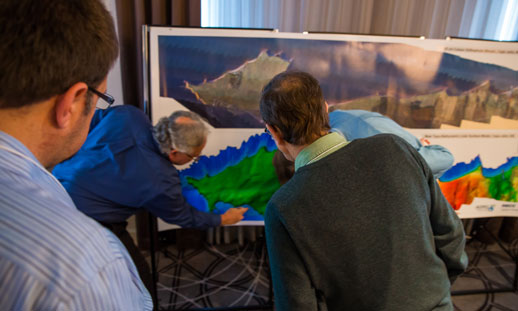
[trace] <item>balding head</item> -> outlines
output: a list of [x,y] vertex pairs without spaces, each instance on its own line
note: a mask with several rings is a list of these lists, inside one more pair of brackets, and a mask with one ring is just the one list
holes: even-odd
[[284,72],[275,76],[263,89],[260,101],[260,112],[264,122],[278,130],[284,140],[288,143],[295,145],[303,145],[311,143],[330,130],[327,111],[327,107],[319,83],[315,78],[309,74],[304,72]]

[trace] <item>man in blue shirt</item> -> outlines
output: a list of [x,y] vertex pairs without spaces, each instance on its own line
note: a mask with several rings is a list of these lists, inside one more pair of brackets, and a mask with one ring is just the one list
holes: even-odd
[[177,111],[169,117],[163,117],[154,128],[148,118],[142,111],[132,106],[123,105],[96,111],[92,121],[87,139],[81,149],[71,158],[55,167],[53,173],[69,193],[78,209],[110,229],[119,237],[130,253],[146,286],[150,289],[152,279],[149,266],[126,229],[128,218],[139,211],[146,210],[165,221],[182,227],[202,229],[223,225],[234,224],[242,219],[246,208],[232,208],[222,215],[202,212],[189,205],[182,196],[182,190],[178,172],[173,164],[182,165],[198,158],[206,143],[208,130],[199,116],[189,111]]
[[349,141],[360,138],[364,138],[383,133],[390,133],[398,136],[402,138],[418,151],[419,154],[424,158],[431,169],[436,179],[438,178],[453,165],[454,158],[450,151],[444,147],[439,145],[430,145],[420,140],[403,128],[393,120],[378,113],[362,110],[335,110],[329,113],[329,119],[331,131],[340,133]]
[[113,234],[79,211],[63,187],[49,172],[53,166],[74,154],[85,140],[98,99],[113,101],[105,92],[107,74],[118,54],[118,44],[111,15],[99,0],[45,0],[41,1],[21,0],[3,0],[0,5],[0,124],[0,276],[0,310],[152,310],[152,301],[123,245]]
[[[448,149],[439,145],[431,145],[423,142],[403,128],[391,119],[378,113],[362,110],[335,110],[329,113],[329,121],[331,128],[331,132],[335,132],[339,133],[349,141],[361,138],[364,138],[384,133],[388,133],[396,135],[402,138],[414,148],[425,160],[429,166],[435,178],[438,179],[447,170],[453,165],[454,157]],[[273,161],[279,181],[282,185],[290,179],[294,172],[294,164],[286,159],[281,152],[276,152]]]

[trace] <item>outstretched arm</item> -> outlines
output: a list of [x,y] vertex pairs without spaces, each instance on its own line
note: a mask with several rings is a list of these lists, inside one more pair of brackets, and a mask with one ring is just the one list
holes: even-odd
[[435,179],[439,178],[452,166],[454,162],[454,158],[450,151],[444,147],[439,145],[423,145],[416,149],[425,160],[431,169]]
[[236,208],[232,208],[228,209],[225,213],[221,215],[221,225],[231,225],[236,223],[240,221],[244,218],[244,213],[249,209],[247,208],[242,207],[238,207]]
[[431,201],[430,220],[433,232],[436,250],[437,255],[443,260],[446,266],[451,283],[458,277],[457,276],[464,272],[468,264],[468,258],[465,252],[465,235],[463,226],[461,221],[451,206],[447,201],[430,169],[426,173],[430,189]]

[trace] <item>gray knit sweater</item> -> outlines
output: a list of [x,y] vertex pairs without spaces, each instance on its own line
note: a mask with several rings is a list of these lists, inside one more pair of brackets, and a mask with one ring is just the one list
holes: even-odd
[[399,311],[440,310],[453,310],[450,294],[450,282],[467,267],[467,257],[464,251],[465,238],[461,222],[445,199],[429,168],[421,156],[406,142],[394,135],[382,134],[369,138],[356,140],[327,157],[299,169],[290,181],[274,194],[267,206],[265,217],[266,233],[274,290],[276,310],[395,310]]

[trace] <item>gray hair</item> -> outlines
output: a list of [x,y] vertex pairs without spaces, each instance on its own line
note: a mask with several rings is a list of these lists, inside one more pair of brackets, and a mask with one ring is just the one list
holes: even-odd
[[[190,154],[194,153],[194,149],[202,145],[206,138],[209,132],[202,120],[197,114],[189,111],[176,111],[168,117],[162,117],[154,127],[153,132],[154,137],[158,143],[161,152],[166,155],[173,149]],[[178,123],[177,118],[186,117],[194,122],[182,122]]]

